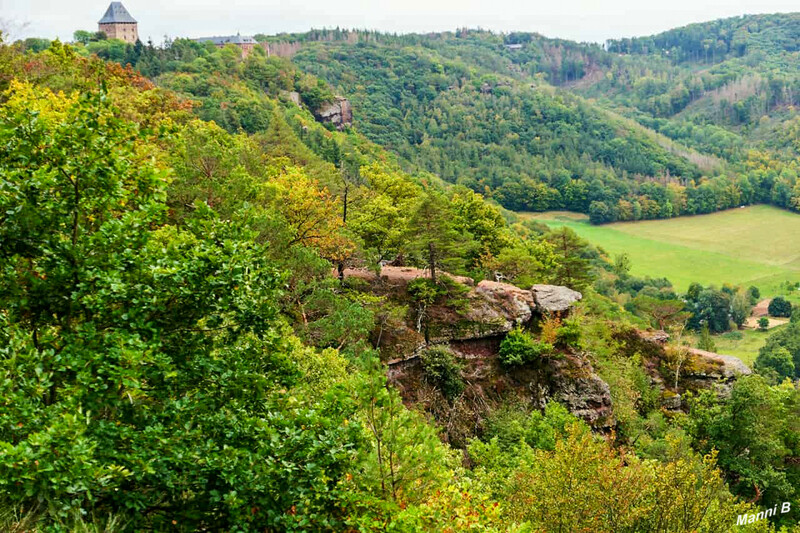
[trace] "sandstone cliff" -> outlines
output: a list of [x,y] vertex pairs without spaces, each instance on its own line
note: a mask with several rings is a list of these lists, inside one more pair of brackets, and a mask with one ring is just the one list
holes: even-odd
[[[411,305],[408,318],[400,323],[383,326],[377,341],[387,362],[389,380],[400,392],[405,402],[420,407],[433,416],[445,431],[445,438],[455,445],[464,445],[468,437],[480,434],[485,417],[494,409],[510,403],[531,409],[543,408],[549,400],[558,401],[598,430],[609,430],[615,424],[609,387],[594,371],[586,355],[566,350],[535,365],[528,365],[510,370],[502,366],[497,357],[500,344],[505,335],[517,326],[534,327],[546,313],[568,313],[569,306],[581,299],[581,294],[564,287],[539,285],[530,291],[505,283],[483,281],[475,285],[470,278],[450,277],[467,288],[458,308],[443,304],[425,309],[425,323],[428,339],[416,319],[416,309]],[[420,355],[429,345],[447,345],[462,365],[461,375],[466,384],[464,392],[452,402],[426,381]],[[399,267],[384,267],[379,275],[365,270],[347,270],[344,276],[360,278],[368,284],[370,291],[400,302],[408,298],[407,287],[412,280],[429,275],[424,270]]]
[[320,122],[329,123],[341,130],[352,124],[353,117],[351,104],[348,99],[341,97],[337,97],[333,102],[324,106],[315,112],[315,116]]
[[738,358],[687,347],[679,348],[667,345],[670,336],[662,331],[641,331],[631,328],[619,328],[614,335],[621,352],[631,357],[635,354],[640,354],[644,366],[650,377],[651,384],[662,389],[662,400],[665,408],[676,410],[682,408],[682,395],[688,391],[695,392],[704,389],[716,390],[721,396],[729,394],[732,384],[739,376],[752,374],[752,370]]

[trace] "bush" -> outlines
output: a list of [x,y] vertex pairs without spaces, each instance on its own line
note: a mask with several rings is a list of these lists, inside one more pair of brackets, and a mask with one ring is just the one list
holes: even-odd
[[568,347],[578,349],[581,347],[581,332],[579,324],[576,319],[570,319],[564,321],[562,325],[558,329],[556,333],[556,345],[562,347]]
[[732,331],[722,334],[720,337],[726,340],[740,341],[744,338],[744,334],[742,332],[738,331]]
[[759,288],[755,286],[751,286],[748,290],[748,295],[750,296],[750,300],[752,304],[755,304],[761,296]]
[[530,334],[518,328],[509,332],[505,339],[501,343],[499,353],[499,358],[502,364],[509,366],[520,366],[538,360],[553,353],[554,348],[552,344],[533,339]]
[[773,299],[770,303],[768,309],[769,314],[774,317],[791,317],[792,313],[792,304],[784,298],[779,296]]
[[428,382],[440,389],[443,394],[448,400],[452,400],[458,396],[463,390],[465,385],[461,375],[461,366],[449,348],[442,346],[437,346],[426,349],[421,355],[421,361]]
[[704,325],[700,333],[697,346],[701,350],[712,352],[716,352],[716,345],[710,333],[710,331],[707,325]]
[[758,321],[758,325],[760,330],[765,331],[769,328],[769,319],[766,317],[761,317]]

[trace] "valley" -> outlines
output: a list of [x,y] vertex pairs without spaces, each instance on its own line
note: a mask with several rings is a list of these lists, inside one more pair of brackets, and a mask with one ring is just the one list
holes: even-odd
[[[757,286],[765,297],[787,295],[786,282],[797,283],[800,279],[800,216],[770,206],[758,205],[711,214],[662,220],[616,223],[598,226],[589,224],[588,216],[567,212],[519,213],[520,218],[541,221],[551,227],[568,227],[584,238],[607,251],[612,256],[627,252],[632,261],[632,273],[638,276],[665,277],[671,281],[677,290],[685,292],[693,281],[706,285],[741,284]],[[800,301],[796,294],[792,299]]]
[[[11,40],[0,26],[0,531],[39,533],[230,532],[532,532],[725,533],[742,520],[791,503],[791,511],[740,527],[742,533],[800,533],[800,112],[800,14],[749,15],[693,24],[649,36],[582,44],[535,33],[463,28],[422,34],[341,29],[339,3],[321,30],[140,42],[165,12],[112,1],[97,28],[76,30],[71,42],[43,37]],[[213,35],[192,17],[210,4],[185,13],[187,31]],[[249,31],[290,31],[278,13],[270,22]]]

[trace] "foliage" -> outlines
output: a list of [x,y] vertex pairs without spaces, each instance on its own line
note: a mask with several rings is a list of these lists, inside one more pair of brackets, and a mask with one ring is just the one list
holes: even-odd
[[436,435],[435,430],[418,414],[405,408],[396,391],[386,387],[385,376],[367,375],[358,386],[356,400],[360,408],[360,416],[366,429],[369,446],[362,450],[360,460],[361,476],[355,481],[369,491],[401,506],[420,502],[429,494],[442,487],[447,478],[447,451]]
[[700,331],[706,328],[712,333],[722,333],[730,330],[731,319],[730,315],[731,301],[730,294],[712,287],[704,288],[697,284],[693,284],[689,289],[686,296],[687,305],[692,314],[688,322],[688,327]]
[[285,529],[299,528],[310,521],[335,530],[343,520],[337,483],[344,475],[360,439],[359,426],[343,423],[355,410],[346,396],[332,390],[309,405],[284,389],[297,385],[298,369],[294,360],[302,357],[273,305],[282,279],[248,229],[219,219],[209,208],[198,204],[196,212],[181,228],[165,225],[165,173],[154,164],[142,130],[115,117],[115,110],[102,95],[66,96],[17,84],[0,115],[3,172],[2,283],[0,287],[0,329],[3,340],[2,476],[6,503],[33,506],[36,501],[47,501],[46,515],[65,520],[73,512],[126,510],[126,518],[154,528],[171,519],[188,528],[247,528],[256,521]]
[[576,290],[582,290],[592,279],[592,274],[590,268],[590,253],[589,245],[568,228],[564,227],[545,235],[545,240],[551,244],[556,260],[555,271],[550,275],[554,284],[567,286]]
[[505,365],[509,367],[519,366],[539,362],[542,357],[546,357],[552,354],[554,349],[553,345],[543,341],[534,340],[529,333],[518,328],[508,333],[501,343],[498,355],[499,360]]
[[792,304],[783,297],[778,296],[771,300],[769,306],[768,311],[771,316],[778,317],[792,317]]
[[764,351],[757,357],[755,364],[755,370],[766,377],[772,377],[774,381],[780,381],[786,378],[793,378],[795,375],[795,365],[791,354],[787,348],[778,345],[774,350]]
[[582,332],[577,318],[569,318],[571,319],[564,320],[556,333],[556,345],[563,348],[569,347],[575,349],[581,349],[581,338]]
[[704,324],[700,331],[700,335],[698,341],[698,348],[705,351],[712,352],[716,352],[716,345],[710,333],[708,325]]
[[473,244],[472,236],[463,229],[458,228],[450,214],[449,203],[444,193],[432,188],[426,189],[411,215],[408,225],[410,233],[409,240],[409,251],[419,264],[424,265],[430,272],[432,282],[436,283],[437,279],[436,275],[438,271],[444,270],[454,273],[461,273],[465,266],[463,257],[470,254],[470,248]]
[[791,499],[795,494],[794,484],[791,480],[796,476],[795,467],[785,459],[791,456],[797,444],[789,429],[797,423],[797,413],[790,410],[796,399],[797,392],[790,386],[772,387],[760,376],[743,377],[735,382],[729,400],[720,401],[709,390],[690,401],[690,420],[689,431],[703,451],[719,450],[719,466],[727,473],[727,478],[733,491],[746,497],[760,499],[765,507]]
[[432,346],[423,351],[420,358],[425,374],[425,378],[435,386],[440,389],[445,397],[452,401],[462,392],[465,386],[464,380],[461,376],[461,366],[450,349],[444,346]]
[[[783,361],[785,354],[782,352],[785,350],[790,354],[794,368],[794,373],[789,376],[797,379],[800,365],[800,322],[793,322],[785,327],[775,331],[768,339],[765,345],[760,349],[756,364],[761,367],[774,367],[776,362]],[[777,367],[785,369],[790,366],[786,363],[781,362]]]
[[[489,200],[519,208],[570,207],[603,219],[663,217],[710,210],[754,200],[788,205],[795,196],[795,165],[775,160],[771,151],[747,155],[747,180],[732,172],[701,179],[697,155],[589,102],[527,79],[537,73],[556,83],[580,79],[584,67],[621,65],[602,50],[520,34],[501,36],[464,30],[439,38],[325,30],[296,38],[308,43],[295,62],[254,51],[246,60],[236,51],[176,39],[159,48],[80,35],[74,47],[34,40],[0,48],[0,116],[0,507],[0,529],[53,531],[154,530],[306,531],[529,530],[723,531],[748,507],[731,496],[714,461],[735,493],[762,504],[797,496],[797,392],[788,385],[770,385],[800,369],[797,321],[771,334],[757,367],[764,375],[736,381],[730,399],[707,395],[689,401],[690,414],[666,420],[641,356],[614,335],[617,325],[646,327],[645,320],[680,325],[683,311],[669,281],[634,277],[625,256],[613,261],[568,230],[551,231],[533,222],[520,223]],[[432,305],[465,311],[468,288],[440,269],[484,279],[566,284],[585,293],[577,317],[543,323],[541,341],[517,328],[502,341],[500,358],[507,365],[534,364],[541,370],[557,348],[586,350],[611,391],[619,427],[615,439],[599,440],[563,406],[549,401],[543,413],[515,403],[488,415],[465,456],[439,439],[439,429],[401,399],[378,362],[383,332],[414,319],[426,335]],[[727,328],[747,311],[753,295],[726,285],[722,290],[694,286],[685,300],[700,325],[722,320]],[[386,260],[429,267],[432,275],[410,281],[407,294],[393,300],[347,267],[378,269]],[[426,378],[452,400],[466,387],[453,355],[440,346],[421,354]],[[316,122],[312,113],[343,87],[353,87],[357,126],[336,132]],[[725,158],[748,132],[725,135],[710,123],[703,126]],[[300,68],[321,50],[334,53],[314,77]],[[360,88],[357,80],[386,71],[405,75],[374,80]],[[92,56],[134,64],[160,88],[134,71]],[[360,128],[398,153],[388,153],[356,131]],[[501,46],[507,40],[526,44],[518,56]],[[441,182],[418,169],[433,170],[455,185]],[[470,392],[450,407],[483,398]],[[653,124],[677,137],[675,123]],[[387,104],[384,108],[358,106],[358,100]],[[512,77],[486,75],[501,68]],[[336,79],[335,90],[319,79]]]
[[[470,452],[477,465],[477,476],[489,483],[496,498],[504,500],[503,514],[511,522],[527,521],[536,531],[566,530],[619,531],[725,531],[747,507],[737,503],[727,490],[716,467],[713,454],[704,458],[692,453],[683,451],[673,444],[664,462],[642,460],[615,450],[608,444],[575,425],[567,425],[566,436],[558,438],[552,449],[533,449],[526,445],[504,452],[496,439],[487,445],[472,445]],[[754,530],[768,530],[763,523]],[[680,506],[672,506],[675,501],[683,502]],[[501,481],[503,475],[509,476],[507,480]]]

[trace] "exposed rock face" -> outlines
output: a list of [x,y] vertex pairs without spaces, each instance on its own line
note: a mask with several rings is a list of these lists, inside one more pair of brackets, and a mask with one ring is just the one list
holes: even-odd
[[614,420],[610,389],[609,385],[596,374],[587,359],[580,357],[569,357],[565,360],[557,360],[552,362],[556,370],[553,374],[551,390],[554,399],[566,406],[571,413],[581,418],[596,429],[608,429],[614,426]]
[[302,102],[301,97],[299,93],[295,91],[287,91],[286,94],[287,98],[292,102],[299,107],[300,106]]
[[560,314],[568,310],[573,304],[582,299],[582,295],[578,292],[563,286],[543,285],[534,285],[531,290],[534,296],[536,304],[539,308],[551,313]]
[[[537,285],[541,295],[545,295],[550,299],[542,300],[544,305],[537,302],[535,294],[510,284],[485,280],[475,285],[473,279],[441,273],[470,288],[464,297],[466,305],[461,309],[437,305],[424,309],[429,343],[442,343],[485,338],[505,334],[520,325],[526,325],[535,317],[557,310],[562,313],[567,312],[571,304],[581,299],[581,294],[564,287]],[[430,271],[409,267],[383,266],[379,275],[367,269],[345,269],[345,278],[354,277],[359,278],[369,283],[371,292],[398,300],[407,300],[407,286],[413,279],[430,277]],[[424,336],[395,331],[383,333],[389,334],[381,344],[382,348],[391,349],[390,359],[412,356],[425,343]],[[410,329],[414,334],[423,333],[416,328],[414,317],[410,318],[400,329]],[[419,345],[409,351],[408,346],[410,339],[419,337]],[[393,343],[402,339],[403,351],[398,351]]]
[[340,130],[347,126],[352,124],[352,108],[350,102],[345,98],[337,97],[334,102],[323,107],[316,112],[317,119],[324,123],[330,123]]
[[439,307],[429,310],[431,320],[429,340],[435,343],[441,343],[459,340],[478,339],[507,333],[519,325],[529,323],[536,307],[531,293],[509,284],[489,281],[481,281],[476,288],[467,294],[468,303],[466,310],[461,313],[454,313],[446,308]]
[[657,330],[653,331],[645,331],[639,332],[643,339],[657,344],[664,345],[669,341],[670,335],[666,332],[662,330]]
[[[418,308],[409,300],[407,284],[420,277],[429,277],[429,271],[414,268],[386,266],[377,274],[369,270],[345,269],[345,277],[357,277],[367,282],[372,292],[409,305],[409,316],[400,324],[383,324],[376,339],[388,361],[388,377],[407,403],[417,405],[433,415],[445,430],[445,438],[455,445],[464,445],[469,437],[481,433],[483,421],[491,411],[511,401],[533,409],[542,408],[551,400],[558,401],[597,429],[606,430],[615,425],[609,386],[597,376],[584,355],[565,351],[535,364],[513,369],[503,368],[497,357],[501,341],[507,333],[519,325],[528,326],[545,314],[567,312],[572,304],[581,299],[581,294],[563,287],[537,286],[537,293],[521,289],[511,284],[484,280],[476,285],[469,278],[449,277],[469,288],[461,299],[467,304],[456,308],[445,305],[434,305],[425,309],[424,327],[417,329]],[[467,385],[463,395],[454,401],[447,401],[434,386],[427,383],[420,356],[429,344],[447,344],[463,366],[461,374]]]
[[715,390],[721,395],[728,395],[734,382],[739,376],[752,374],[752,370],[738,358],[732,356],[713,353],[693,348],[686,348],[685,355],[681,356],[676,348],[667,346],[669,335],[662,331],[642,331],[630,328],[620,328],[613,336],[619,342],[622,353],[632,356],[638,353],[642,358],[644,366],[650,376],[652,384],[662,389],[662,405],[669,409],[679,409],[681,405],[681,396],[684,392],[705,389]]
[[698,358],[706,361],[714,366],[714,370],[706,374],[702,373],[698,373],[699,376],[706,376],[715,379],[728,379],[735,378],[742,375],[748,375],[752,374],[752,370],[742,361],[736,357],[728,355],[714,353],[693,348],[689,348],[689,352]]
[[444,399],[438,391],[426,381],[420,357],[416,355],[390,362],[388,366],[388,380],[399,390],[405,402],[422,408],[433,416],[444,430],[444,438],[456,446],[464,446],[469,438],[481,433],[485,419],[495,410],[509,403],[527,406],[531,409],[542,409],[550,401],[558,401],[597,430],[608,431],[615,425],[609,386],[596,375],[587,360],[579,355],[569,354],[557,359],[547,360],[538,365],[509,370],[502,367],[497,357],[502,335],[479,339],[450,342],[449,347],[463,366],[461,374],[467,385],[463,394],[451,403]]

